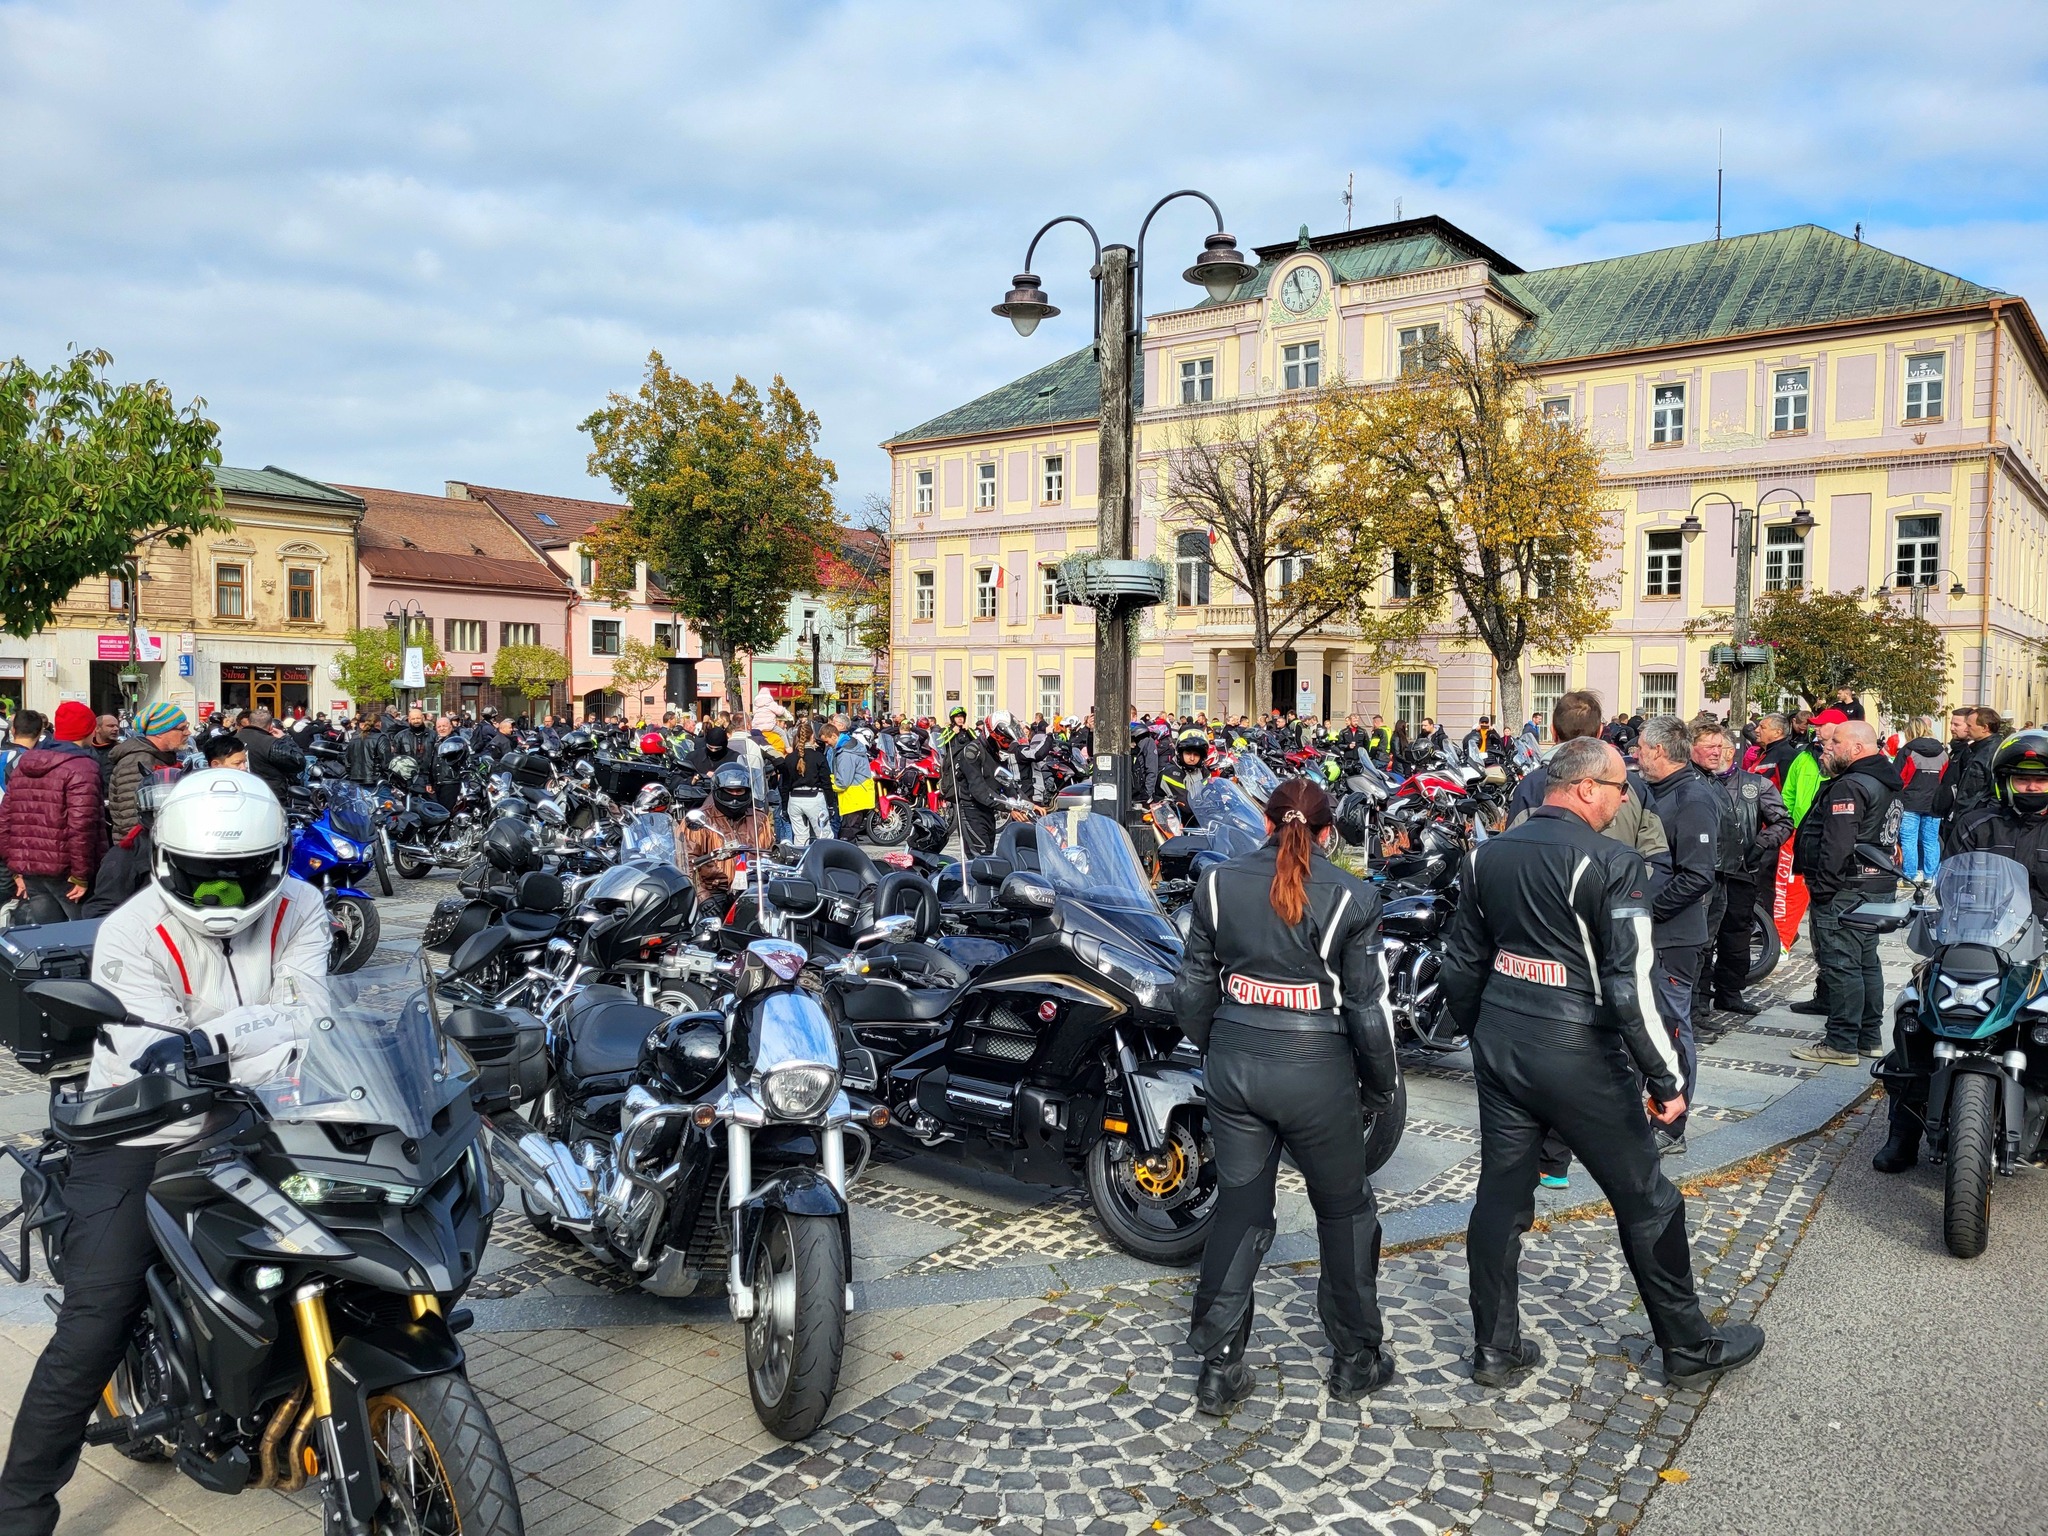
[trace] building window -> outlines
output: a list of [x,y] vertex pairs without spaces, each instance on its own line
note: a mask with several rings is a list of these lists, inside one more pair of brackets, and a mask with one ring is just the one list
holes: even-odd
[[995,681],[993,675],[976,675],[973,681],[973,706],[972,723],[979,725],[995,712]]
[[1284,346],[1282,350],[1284,387],[1287,391],[1320,387],[1320,341],[1310,341]]
[[1214,373],[1213,358],[1183,360],[1180,364],[1180,400],[1183,405],[1213,401]]
[[653,642],[656,650],[665,655],[674,655],[677,650],[677,632],[674,623],[657,623],[653,627]]
[[933,711],[933,687],[932,678],[928,675],[912,676],[912,710],[914,717],[920,719],[931,718]]
[[1412,599],[1415,594],[1411,561],[1404,555],[1397,552],[1391,557],[1391,595],[1394,600],[1405,601]]
[[1678,597],[1682,592],[1683,559],[1683,536],[1677,531],[1650,532],[1647,536],[1645,595],[1651,597]]
[[1064,612],[1058,591],[1057,579],[1058,567],[1050,565],[1040,567],[1040,614],[1044,617],[1058,617]]
[[1419,374],[1429,366],[1432,353],[1440,334],[1440,327],[1434,323],[1401,328],[1398,332],[1398,352],[1399,372],[1403,377]]
[[1774,375],[1772,429],[1775,433],[1804,432],[1808,428],[1810,373],[1806,368],[1779,372]]
[[1685,429],[1685,386],[1679,385],[1657,385],[1653,391],[1653,410],[1651,440],[1653,444],[1671,444],[1683,442]]
[[[1536,672],[1531,676],[1532,715],[1537,723],[1539,740],[1547,742],[1551,739],[1551,715],[1566,691],[1567,675],[1557,672]],[[1503,722],[1504,727],[1514,728],[1514,722]]]
[[245,617],[245,567],[240,564],[222,564],[216,568],[216,616],[223,618],[239,619]]
[[316,601],[315,572],[309,568],[287,568],[287,619],[291,622],[313,622],[316,618]]
[[1064,455],[1047,455],[1043,460],[1042,502],[1046,504],[1060,503],[1064,498]]
[[1678,711],[1677,671],[1645,671],[1640,674],[1639,707],[1644,716],[1675,715]]
[[1176,539],[1176,605],[1183,607],[1207,605],[1211,600],[1211,548],[1207,535],[1199,531],[1180,533]]
[[445,621],[446,649],[453,653],[482,653],[486,648],[487,622],[480,620],[450,618]]
[[1545,421],[1568,423],[1572,420],[1572,403],[1569,397],[1554,397],[1543,400],[1541,406],[1542,417]]
[[1179,717],[1188,718],[1197,714],[1206,713],[1208,705],[1208,675],[1195,673],[1182,673],[1177,675],[1176,688],[1176,709]]
[[914,473],[914,510],[917,515],[927,515],[932,512],[934,503],[934,472],[930,470],[919,470]]
[[1058,719],[1062,708],[1063,698],[1061,674],[1047,673],[1038,675],[1037,710],[1048,722]]
[[1906,359],[1904,417],[1908,421],[1941,419],[1943,413],[1943,396],[1945,357],[1941,354],[1910,355]]
[[600,620],[591,620],[591,653],[595,656],[616,656],[621,654],[622,640],[622,622],[618,620]]
[[1308,573],[1310,558],[1304,555],[1282,555],[1275,563],[1276,593],[1282,597],[1287,595],[1296,581]]
[[935,618],[936,604],[935,571],[921,570],[913,573],[913,619],[917,621],[931,621]]
[[1535,594],[1538,600],[1549,601],[1554,599],[1563,581],[1568,577],[1570,568],[1569,559],[1552,548],[1539,549],[1532,564],[1535,581]]
[[1766,590],[1780,590],[1804,587],[1806,563],[1806,546],[1804,536],[1799,530],[1789,525],[1776,525],[1766,529],[1764,557],[1764,585]]
[[540,642],[540,626],[536,623],[504,622],[501,626],[501,646],[538,646]]
[[593,556],[583,553],[580,557],[580,585],[586,589],[594,585],[597,573],[596,563]]
[[1900,586],[1931,585],[1939,573],[1940,516],[1912,516],[1899,519],[1896,549],[1896,584]]
[[990,461],[976,464],[976,499],[975,504],[978,509],[994,509],[997,505],[997,466],[995,462]]
[[983,566],[975,570],[976,593],[975,618],[980,619],[995,619],[998,615],[998,600],[995,568]]
[[1411,735],[1419,731],[1422,721],[1427,715],[1427,694],[1428,674],[1424,672],[1400,672],[1395,675],[1395,720],[1407,722]]

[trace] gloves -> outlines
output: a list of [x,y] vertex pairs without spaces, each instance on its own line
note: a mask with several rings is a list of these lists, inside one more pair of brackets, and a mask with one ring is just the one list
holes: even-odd
[[176,1073],[184,1066],[188,1044],[198,1055],[212,1054],[212,1043],[202,1031],[194,1031],[160,1035],[137,1057],[130,1062],[131,1069],[140,1075]]

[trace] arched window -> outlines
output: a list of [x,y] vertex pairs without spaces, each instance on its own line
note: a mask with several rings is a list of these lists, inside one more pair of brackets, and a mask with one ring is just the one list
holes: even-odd
[[1202,531],[1180,533],[1176,541],[1176,605],[1183,607],[1202,606],[1210,603],[1211,556],[1208,536]]

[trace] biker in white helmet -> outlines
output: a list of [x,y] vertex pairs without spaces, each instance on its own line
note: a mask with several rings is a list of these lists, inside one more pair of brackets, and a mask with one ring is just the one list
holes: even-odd
[[[237,1080],[260,1083],[289,1065],[304,1021],[325,1001],[330,928],[320,891],[285,874],[289,827],[276,799],[259,779],[237,769],[210,769],[185,776],[164,799],[156,815],[153,879],[102,921],[91,974],[138,1018],[181,1029],[202,1029],[228,1054]],[[0,1532],[50,1536],[58,1518],[57,1494],[75,1471],[87,1423],[146,1303],[145,1275],[158,1256],[145,1213],[145,1195],[161,1154],[205,1129],[196,1117],[114,1146],[75,1149],[66,1186],[65,1289],[54,1335],[33,1369],[0,1476]],[[87,1092],[116,1087],[183,1054],[176,1037],[136,1025],[104,1027],[91,1062]]]

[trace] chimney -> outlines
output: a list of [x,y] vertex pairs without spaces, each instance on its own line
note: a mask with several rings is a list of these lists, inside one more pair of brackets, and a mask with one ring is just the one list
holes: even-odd
[[453,480],[444,481],[444,492],[446,497],[454,499],[469,499],[469,489],[466,483]]

